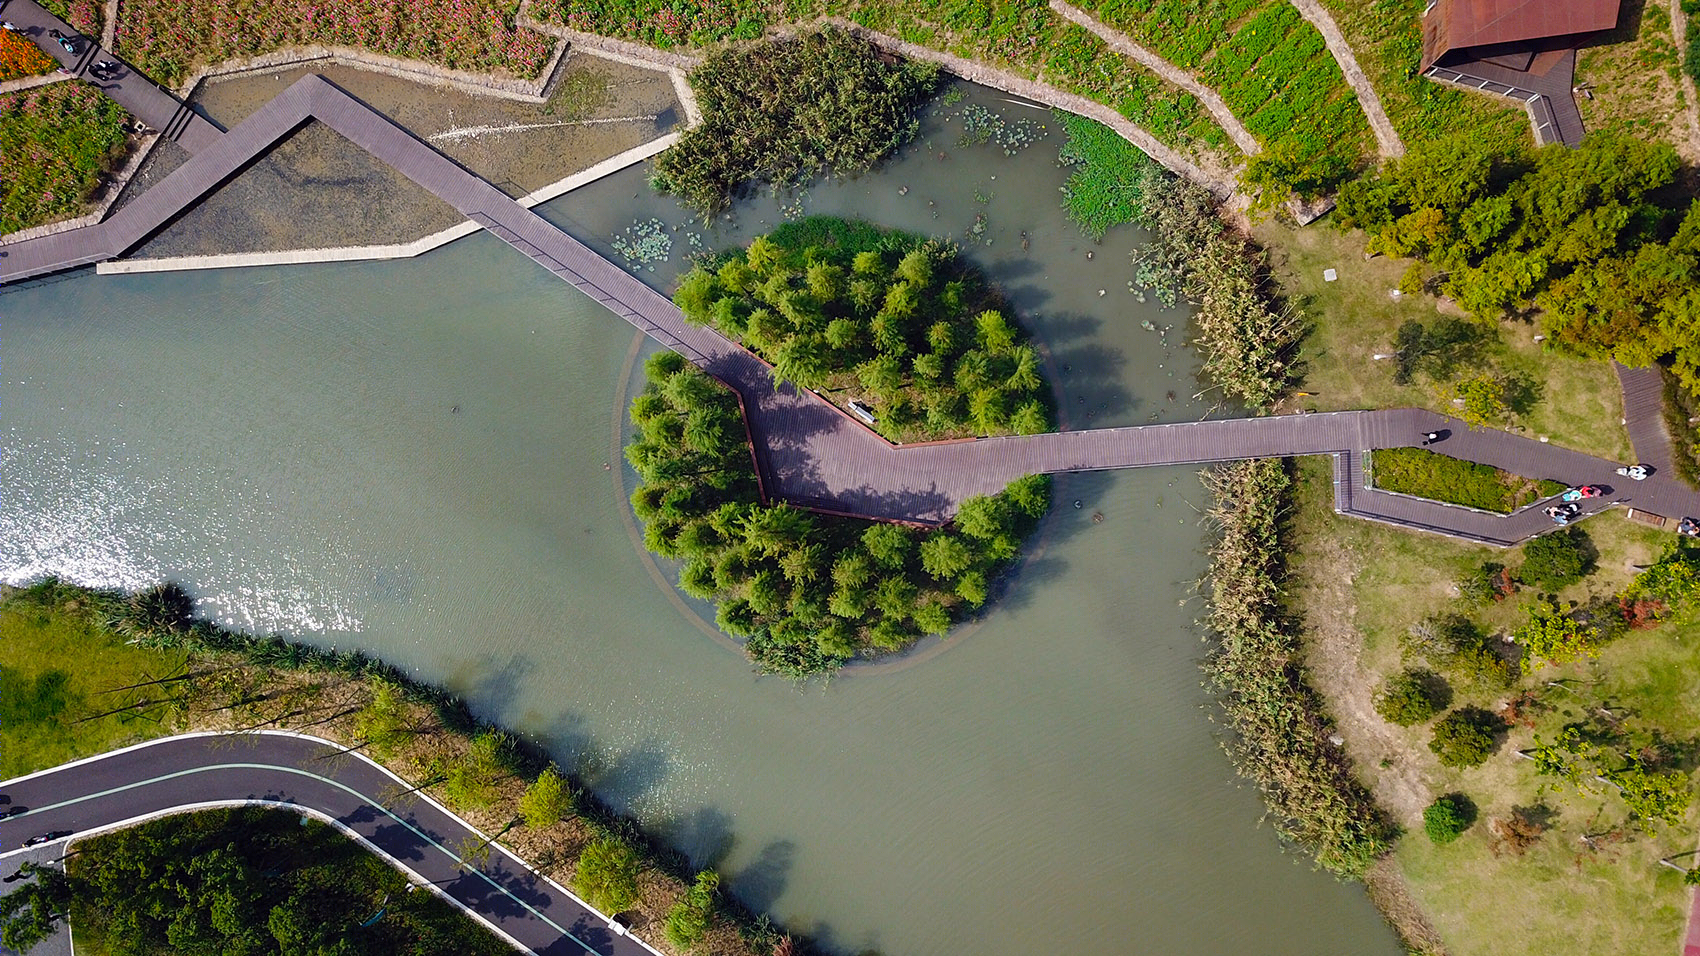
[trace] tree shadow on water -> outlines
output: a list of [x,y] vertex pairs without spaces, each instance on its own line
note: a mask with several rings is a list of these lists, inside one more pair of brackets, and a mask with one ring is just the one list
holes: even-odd
[[754,912],[767,912],[782,894],[796,854],[796,844],[789,840],[775,840],[764,847],[754,861],[738,872],[731,882],[733,890],[737,897]]

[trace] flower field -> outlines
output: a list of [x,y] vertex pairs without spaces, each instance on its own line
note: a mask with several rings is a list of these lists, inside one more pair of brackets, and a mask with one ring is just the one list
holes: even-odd
[[551,38],[518,28],[514,21],[518,0],[245,0],[121,0],[117,19],[116,50],[157,81],[174,84],[185,78],[196,65],[261,53],[297,44],[319,43],[363,48],[377,53],[424,61],[455,69],[503,73],[520,78],[535,77],[548,60]]
[[0,29],[0,81],[24,77],[42,75],[53,71],[57,64],[54,60],[31,41],[12,31]]
[[79,83],[63,82],[0,97],[0,234],[77,215],[97,186],[100,174],[123,154],[128,114],[95,88]]
[[38,0],[41,6],[85,35],[99,37],[104,23],[103,6],[94,0]]

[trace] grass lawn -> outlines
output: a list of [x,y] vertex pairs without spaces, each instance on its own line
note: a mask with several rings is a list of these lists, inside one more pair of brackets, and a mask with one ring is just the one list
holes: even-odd
[[1533,502],[1563,492],[1567,486],[1557,481],[1519,476],[1494,467],[1466,461],[1418,448],[1398,448],[1373,450],[1371,465],[1374,486],[1384,490],[1506,514]]
[[1689,138],[1682,117],[1681,58],[1671,32],[1670,15],[1663,3],[1644,0],[1626,0],[1619,15],[1619,22],[1629,27],[1612,33],[1608,42],[1579,50],[1575,79],[1578,86],[1588,85],[1594,97],[1575,97],[1587,130],[1620,129],[1644,139],[1677,143]]
[[[1421,407],[1449,413],[1453,410],[1437,396],[1434,385],[1421,377],[1409,385],[1395,385],[1391,360],[1374,360],[1373,355],[1392,353],[1398,325],[1410,320],[1430,321],[1440,315],[1436,299],[1425,295],[1391,299],[1408,262],[1380,257],[1364,260],[1362,233],[1342,233],[1325,221],[1300,229],[1268,221],[1255,226],[1254,235],[1269,250],[1275,278],[1309,317],[1313,329],[1300,345],[1301,391],[1284,410],[1299,408],[1330,410],[1388,407]],[[1534,329],[1527,323],[1509,320],[1496,325],[1497,341],[1479,350],[1479,365],[1530,376],[1542,395],[1529,415],[1515,421],[1512,428],[1533,437],[1548,437],[1553,443],[1613,460],[1629,461],[1633,455],[1622,419],[1621,390],[1610,364],[1553,353],[1533,341]],[[1325,282],[1322,270],[1336,268],[1339,281]]]
[[[1659,729],[1679,742],[1700,738],[1700,699],[1691,690],[1700,679],[1700,626],[1676,619],[1649,631],[1632,631],[1589,661],[1540,670],[1508,692],[1472,691],[1455,685],[1452,706],[1477,705],[1490,710],[1524,690],[1537,691],[1533,727],[1514,726],[1504,746],[1482,766],[1462,771],[1441,767],[1427,748],[1429,725],[1401,728],[1382,721],[1369,706],[1375,687],[1403,665],[1398,640],[1417,619],[1441,611],[1467,614],[1489,634],[1502,634],[1524,620],[1527,590],[1484,608],[1459,601],[1451,583],[1462,571],[1490,560],[1517,569],[1523,549],[1497,549],[1341,517],[1331,512],[1331,474],[1325,459],[1300,460],[1297,507],[1292,521],[1291,606],[1305,618],[1307,668],[1335,718],[1360,775],[1408,831],[1392,858],[1450,951],[1461,956],[1528,956],[1581,952],[1675,953],[1689,899],[1678,874],[1655,861],[1694,848],[1700,814],[1691,809],[1685,823],[1644,833],[1632,828],[1602,839],[1599,852],[1589,851],[1578,837],[1609,831],[1626,816],[1620,800],[1604,793],[1577,795],[1571,787],[1543,792],[1531,763],[1512,754],[1539,734],[1550,739],[1559,727],[1605,706],[1633,726]],[[1599,553],[1596,572],[1557,593],[1561,605],[1616,593],[1674,537],[1627,521],[1613,511],[1579,523]],[[1435,796],[1458,790],[1479,806],[1481,820],[1455,843],[1437,847],[1421,832],[1420,812]],[[1543,803],[1552,811],[1551,827],[1525,855],[1494,854],[1485,821]]]
[[175,707],[159,706],[93,719],[86,718],[133,703],[167,696],[159,687],[114,693],[114,689],[180,673],[186,662],[185,654],[132,647],[89,623],[81,613],[40,606],[11,594],[0,600],[0,779],[9,778],[181,729]]

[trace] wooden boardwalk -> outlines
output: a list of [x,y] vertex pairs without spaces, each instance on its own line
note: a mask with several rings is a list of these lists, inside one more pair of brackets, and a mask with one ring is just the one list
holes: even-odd
[[1365,481],[1364,456],[1369,449],[1414,446],[1428,430],[1448,433],[1436,450],[1536,478],[1607,485],[1614,495],[1588,503],[1592,512],[1618,501],[1668,516],[1700,514],[1700,495],[1676,483],[1666,467],[1641,484],[1616,477],[1613,463],[1497,431],[1472,431],[1453,419],[1410,408],[1112,428],[901,448],[891,446],[812,393],[774,387],[768,365],[710,329],[690,326],[670,300],[320,76],[306,76],[293,84],[239,125],[202,146],[184,165],[101,224],[0,247],[0,281],[15,281],[122,255],[304,123],[317,120],[385,162],[618,316],[737,389],[744,400],[766,489],[777,498],[833,511],[925,523],[946,522],[966,496],[997,491],[1019,475],[1217,462],[1235,459],[1323,454],[1335,457],[1336,510],[1347,514],[1498,545],[1509,545],[1554,526],[1535,506],[1504,517],[1371,490]]

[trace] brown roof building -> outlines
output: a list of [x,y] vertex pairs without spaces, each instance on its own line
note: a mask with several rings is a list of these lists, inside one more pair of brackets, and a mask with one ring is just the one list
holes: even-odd
[[1423,13],[1422,73],[1434,80],[1520,100],[1528,109],[1538,142],[1579,145],[1584,129],[1571,92],[1577,47],[1595,41],[1616,27],[1620,11],[1620,0],[1437,0]]

